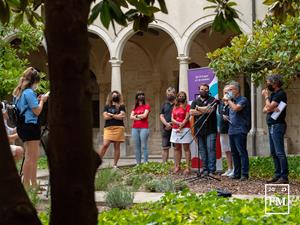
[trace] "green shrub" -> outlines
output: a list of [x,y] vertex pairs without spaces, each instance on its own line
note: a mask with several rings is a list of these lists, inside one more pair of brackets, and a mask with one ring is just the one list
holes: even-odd
[[110,169],[103,169],[98,172],[95,179],[95,189],[98,190],[105,191],[107,190],[109,185],[118,181],[121,181],[122,177],[122,172],[119,170],[112,169],[108,168]]
[[41,201],[40,197],[38,195],[39,190],[38,186],[37,188],[33,188],[31,187],[27,190],[27,194],[34,207],[36,207]]
[[145,188],[151,192],[175,192],[187,188],[187,184],[183,181],[178,181],[180,180],[175,181],[171,180],[173,179],[169,177],[162,179],[156,179],[150,180],[144,184]]
[[216,192],[212,192],[201,196],[185,191],[177,193],[167,193],[160,201],[136,205],[129,209],[125,210],[121,210],[115,209],[99,214],[98,221],[99,225],[105,224],[110,225],[116,224],[129,225],[147,225],[162,224],[183,225],[188,224],[192,225],[207,224],[213,224],[224,225],[222,224],[238,225],[242,224],[249,225],[275,225],[283,224],[294,225],[299,224],[300,218],[300,199],[296,200],[292,202],[291,210],[289,215],[266,215],[264,207],[265,207],[264,199],[258,198],[253,200],[229,198],[222,198],[218,197]]
[[[256,157],[249,157],[250,175],[251,177],[260,178],[264,179],[273,177],[274,173],[274,168],[273,159],[270,157],[263,157],[260,156]],[[296,181],[300,182],[300,156],[288,156],[289,174],[289,178]],[[225,158],[223,161],[223,167],[227,169],[227,164]]]
[[115,208],[124,209],[133,204],[134,194],[124,187],[125,186],[113,186],[107,193],[105,197],[107,205],[111,208]]
[[129,172],[135,174],[151,174],[160,175],[164,175],[168,174],[171,169],[173,165],[173,162],[162,163],[156,162],[149,162],[147,163],[141,164],[132,168],[131,168]]
[[47,169],[48,168],[48,164],[47,157],[45,156],[41,156],[38,161],[38,169]]
[[132,186],[133,190],[136,191],[142,186],[140,185],[142,185],[150,180],[152,180],[153,179],[151,175],[149,174],[132,174],[134,175],[129,175],[125,180],[125,184],[131,186]]
[[147,190],[151,192],[155,192],[156,191],[156,187],[158,182],[158,180],[154,179],[152,180],[150,180],[145,183],[144,186],[146,189]]
[[175,182],[175,190],[178,191],[183,191],[184,189],[188,189],[188,185],[187,182],[186,182],[182,180],[175,180],[174,184]]

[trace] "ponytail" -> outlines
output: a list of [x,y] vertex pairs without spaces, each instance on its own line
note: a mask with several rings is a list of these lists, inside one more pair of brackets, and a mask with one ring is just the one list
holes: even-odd
[[20,97],[22,93],[26,88],[30,88],[34,83],[38,83],[40,81],[40,77],[38,71],[32,67],[28,67],[23,73],[16,88],[15,88],[13,92],[13,96],[17,99]]

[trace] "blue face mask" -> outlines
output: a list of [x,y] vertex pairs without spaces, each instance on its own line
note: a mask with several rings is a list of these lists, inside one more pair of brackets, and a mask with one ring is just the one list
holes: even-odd
[[236,98],[235,97],[232,91],[228,91],[228,93],[227,94],[230,99]]

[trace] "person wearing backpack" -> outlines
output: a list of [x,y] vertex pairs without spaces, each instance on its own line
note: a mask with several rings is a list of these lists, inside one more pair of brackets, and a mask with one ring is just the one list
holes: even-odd
[[23,184],[27,189],[29,186],[36,187],[37,183],[36,179],[37,169],[37,163],[39,155],[39,152],[41,129],[40,125],[38,121],[38,116],[42,111],[44,103],[47,101],[48,97],[47,95],[43,95],[38,99],[37,95],[35,91],[37,88],[40,81],[40,77],[38,71],[32,67],[28,67],[23,73],[16,88],[14,89],[13,93],[14,99],[14,103],[22,116],[24,117],[22,123],[18,123],[17,130],[18,135],[24,144],[25,154],[25,159],[23,169]]
[[8,116],[6,104],[5,102],[0,102],[0,108],[2,112],[4,123],[8,138],[10,145],[11,152],[15,160],[16,161],[20,160],[23,156],[23,152],[24,152],[23,148],[14,144],[15,140],[19,137],[18,136],[16,132],[16,129],[9,126],[8,125]]

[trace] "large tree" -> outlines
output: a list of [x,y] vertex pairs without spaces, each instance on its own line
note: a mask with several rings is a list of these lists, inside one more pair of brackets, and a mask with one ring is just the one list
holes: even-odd
[[[97,210],[94,199],[94,181],[96,169],[101,162],[94,152],[92,147],[91,94],[87,87],[89,64],[88,54],[89,50],[87,25],[99,16],[102,23],[107,29],[111,23],[115,30],[115,23],[125,26],[131,21],[135,30],[147,30],[148,24],[155,20],[154,15],[157,11],[168,12],[164,0],[103,0],[95,4],[90,14],[91,0],[0,0],[0,21],[4,24],[9,24],[11,12],[14,13],[14,24],[19,25],[24,18],[34,27],[35,21],[42,19],[35,11],[42,5],[42,14],[45,14],[45,34],[47,43],[50,84],[50,116],[49,120],[50,128],[50,145],[46,152],[49,163],[51,190],[51,208],[50,225],[75,225],[79,224],[92,225],[97,224]],[[35,211],[26,195],[18,177],[10,151],[2,120],[0,116],[0,146],[1,150],[0,159],[0,224],[8,225],[13,224],[31,225],[40,224]],[[224,31],[223,22],[227,28],[237,31],[234,19],[239,16],[231,9],[234,4],[227,0],[225,1],[207,0],[217,4],[218,10],[214,27],[216,31]],[[230,19],[227,23],[226,18]]]
[[[100,14],[101,21],[107,28],[112,21],[126,26],[128,21],[134,21],[135,28],[146,29],[148,24],[154,20],[154,13],[160,11],[166,12],[164,0],[137,0],[103,0],[92,12],[90,21],[88,21],[90,9],[92,1],[86,0],[45,0],[45,33],[48,50],[48,58],[51,96],[50,97],[50,116],[49,120],[50,128],[49,147],[46,152],[49,164],[51,189],[51,209],[50,224],[65,225],[74,225],[78,224],[93,225],[97,224],[97,210],[94,198],[94,181],[96,170],[101,161],[93,150],[92,143],[91,94],[87,84],[89,72],[89,52],[87,24],[92,21]],[[40,224],[38,217],[25,192],[19,178],[11,155],[1,113],[0,120],[0,147],[1,151],[0,158],[0,224],[6,225],[15,224],[31,225]],[[36,15],[32,12],[44,1],[36,1],[0,0],[0,19],[4,25],[9,22],[10,9],[23,17],[25,13],[27,19],[33,26]],[[132,8],[125,14],[120,10],[121,6],[128,7],[127,3],[131,4]],[[160,9],[153,6],[158,1]]]

